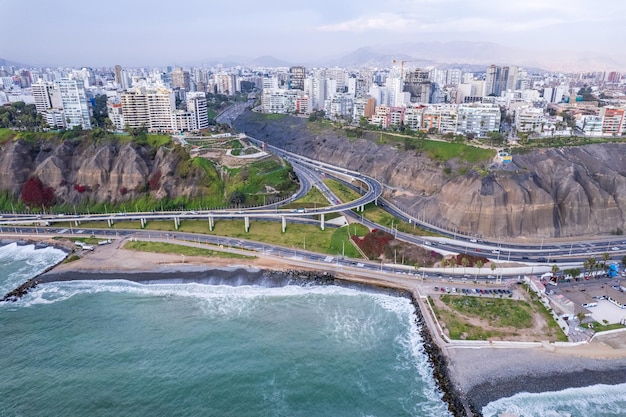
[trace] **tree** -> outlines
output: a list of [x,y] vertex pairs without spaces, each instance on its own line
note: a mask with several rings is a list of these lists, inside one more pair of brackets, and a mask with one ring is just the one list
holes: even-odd
[[27,180],[22,189],[21,198],[23,202],[32,207],[41,207],[43,206],[48,207],[54,204],[55,198],[54,193],[54,189],[50,187],[45,187],[38,177],[32,177]]
[[469,264],[469,260],[465,257],[464,256],[461,260],[461,263],[464,269],[464,275],[466,271],[466,268]]
[[484,265],[482,260],[480,259],[476,262],[476,266],[478,269],[476,276],[476,280],[477,282],[477,277],[480,272],[480,271],[483,266]]
[[455,257],[454,257],[450,259],[450,265],[452,269],[452,274],[454,274],[454,269],[457,265],[457,262]]
[[443,258],[441,262],[441,266],[444,270],[444,274],[445,272],[445,270],[449,263],[447,258]]
[[602,266],[605,271],[607,268],[607,263],[610,258],[610,254],[606,252],[602,254],[603,265]]
[[239,205],[244,203],[245,201],[245,194],[238,190],[233,192],[232,192],[229,198],[229,202],[232,204]]
[[561,270],[560,269],[557,264],[553,264],[551,268],[551,271],[553,275],[553,277],[556,277],[557,273]]

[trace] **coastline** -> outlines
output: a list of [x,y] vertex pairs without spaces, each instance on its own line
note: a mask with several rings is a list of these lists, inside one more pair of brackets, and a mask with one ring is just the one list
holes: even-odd
[[[245,261],[225,258],[188,258],[185,264],[178,255],[137,252],[121,249],[123,242],[117,241],[84,256],[79,261],[58,264],[36,278],[40,282],[75,280],[100,280],[121,279],[147,283],[165,281],[177,283],[198,282],[209,284],[278,286],[289,285],[338,285],[351,288],[408,297],[414,305],[418,324],[424,341],[424,348],[433,366],[433,374],[451,412],[456,416],[482,416],[482,408],[492,401],[522,392],[560,391],[567,388],[596,385],[626,383],[626,332],[608,341],[601,338],[589,344],[576,347],[559,347],[548,349],[544,347],[523,348],[486,346],[469,348],[442,343],[420,296],[418,285],[413,281],[385,276],[368,277],[352,273],[323,272],[318,268],[304,268],[300,265],[293,265],[286,259],[259,258]],[[217,279],[214,271],[220,271]],[[235,262],[246,262],[236,266]]]

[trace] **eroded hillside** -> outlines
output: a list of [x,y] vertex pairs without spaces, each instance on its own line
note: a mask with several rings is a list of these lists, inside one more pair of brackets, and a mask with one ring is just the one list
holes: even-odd
[[395,202],[430,222],[441,224],[468,234],[495,237],[554,237],[607,234],[626,227],[626,144],[601,144],[578,147],[539,150],[514,156],[513,164],[508,170],[493,170],[485,169],[489,164],[469,169],[462,173],[453,169],[459,162],[452,159],[442,163],[423,152],[409,151],[363,139],[350,140],[339,132],[329,129],[312,128],[304,118],[288,117],[271,121],[248,111],[235,121],[236,128],[252,136],[295,152],[373,176],[388,186],[386,195]]

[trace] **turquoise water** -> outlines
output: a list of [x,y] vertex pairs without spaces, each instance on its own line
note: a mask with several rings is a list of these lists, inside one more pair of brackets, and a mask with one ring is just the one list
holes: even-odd
[[[73,415],[128,416],[160,415],[177,416],[445,416],[449,414],[434,383],[410,302],[406,299],[334,287],[291,287],[277,288],[212,286],[199,284],[140,284],[124,281],[76,281],[42,285],[17,303],[0,304],[0,328],[3,334],[0,352],[0,416],[50,416]],[[1,288],[11,287],[19,275],[59,259],[60,253],[35,251],[30,247],[0,248],[0,259],[14,259],[2,263]]]
[[[450,416],[433,379],[414,318],[412,305],[405,299],[333,287],[292,287],[276,288],[211,286],[199,284],[158,284],[142,285],[125,281],[77,281],[42,285],[17,303],[0,303],[0,417],[93,415],[105,416]],[[494,417],[506,412],[514,416],[537,417],[594,416],[611,417],[626,415],[626,384],[611,386],[602,385],[536,394],[523,393],[492,402],[482,410],[486,417]],[[62,251],[13,245],[0,247],[0,292],[5,293],[64,257]]]

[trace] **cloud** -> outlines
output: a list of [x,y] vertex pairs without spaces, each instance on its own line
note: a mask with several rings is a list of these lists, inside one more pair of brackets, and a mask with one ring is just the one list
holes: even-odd
[[376,16],[362,17],[334,24],[319,26],[316,30],[330,32],[363,32],[371,30],[406,31],[411,29],[411,28],[416,22],[412,19],[407,18],[390,13],[385,13]]
[[415,33],[462,33],[469,32],[490,33],[513,32],[521,32],[567,23],[563,19],[556,17],[545,17],[541,16],[531,19],[491,19],[484,17],[467,17],[455,18],[451,16],[447,19],[440,20],[427,19],[388,13],[375,16],[364,16],[354,19],[334,24],[319,26],[316,30],[327,32],[363,32],[372,30],[392,32]]

